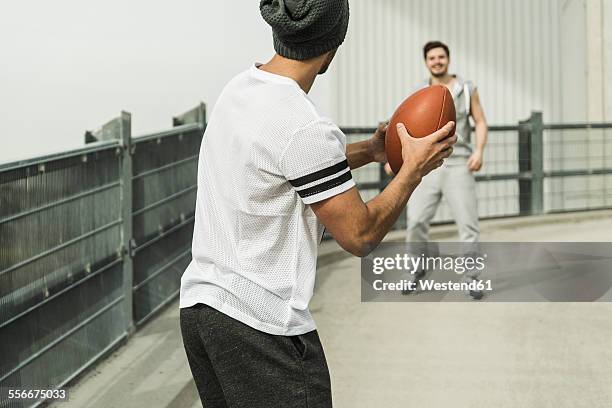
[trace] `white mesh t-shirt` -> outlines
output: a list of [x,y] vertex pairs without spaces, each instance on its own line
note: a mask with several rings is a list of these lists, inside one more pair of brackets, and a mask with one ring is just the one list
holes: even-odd
[[292,79],[266,72],[253,66],[229,82],[221,93],[208,122],[200,150],[198,170],[198,185],[191,262],[181,278],[180,308],[204,303],[260,331],[278,335],[301,335],[316,328],[308,307],[314,288],[317,252],[323,229],[309,205],[348,190],[355,185],[345,156],[346,144],[345,136],[337,126],[321,115],[302,89]]

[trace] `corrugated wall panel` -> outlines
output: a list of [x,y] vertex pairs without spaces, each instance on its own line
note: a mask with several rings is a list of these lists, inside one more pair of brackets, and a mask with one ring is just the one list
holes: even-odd
[[[612,2],[608,0],[603,2],[602,22],[603,28],[603,50],[604,54],[603,67],[603,81],[607,84],[612,84],[612,24],[609,23],[612,22]],[[612,121],[612,86],[606,86],[604,90],[604,119],[607,121]]]
[[[515,0],[511,2],[499,0],[443,0],[421,1],[383,0],[378,1],[352,0],[351,5],[351,20],[346,41],[340,49],[334,63],[332,99],[333,115],[342,126],[370,126],[390,116],[395,108],[412,90],[415,83],[427,77],[421,53],[422,45],[429,40],[438,39],[448,43],[451,49],[451,71],[471,79],[477,84],[489,122],[497,124],[514,123],[529,116],[530,110],[543,110],[546,122],[563,120],[560,99],[574,95],[561,95],[562,66],[566,60],[576,59],[574,54],[561,49],[559,22],[563,6],[561,0]],[[564,15],[565,23],[573,16]]]

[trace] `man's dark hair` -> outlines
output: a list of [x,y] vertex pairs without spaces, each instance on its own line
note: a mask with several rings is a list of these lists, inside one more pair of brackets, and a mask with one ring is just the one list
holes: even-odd
[[427,54],[431,49],[438,48],[442,48],[445,50],[447,57],[451,58],[450,57],[450,53],[449,49],[447,45],[439,41],[430,41],[425,44],[423,48],[423,56],[425,60],[427,56]]

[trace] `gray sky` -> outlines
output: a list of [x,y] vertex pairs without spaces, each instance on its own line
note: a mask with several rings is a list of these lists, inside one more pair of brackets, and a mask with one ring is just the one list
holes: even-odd
[[124,110],[132,113],[134,135],[170,127],[172,116],[184,112],[202,101],[209,103],[209,113],[215,99],[227,81],[254,61],[266,61],[273,53],[270,29],[260,17],[257,0],[239,0],[223,2],[204,0],[149,1],[141,0],[79,0],[24,0],[17,2],[2,2],[0,8],[0,163],[82,145],[84,131],[98,127]]

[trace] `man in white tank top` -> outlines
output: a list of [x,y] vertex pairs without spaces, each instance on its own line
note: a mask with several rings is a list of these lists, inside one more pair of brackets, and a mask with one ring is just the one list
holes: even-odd
[[[487,124],[477,89],[473,83],[449,72],[450,52],[447,45],[437,40],[425,44],[423,51],[424,60],[431,76],[416,86],[416,90],[435,84],[441,84],[447,86],[453,97],[456,113],[456,134],[458,138],[453,153],[442,167],[433,171],[424,178],[409,200],[407,214],[407,229],[406,242],[411,243],[420,243],[427,242],[430,223],[436,213],[443,196],[446,200],[458,226],[460,241],[466,244],[467,251],[478,251],[479,232],[476,185],[473,173],[481,169],[483,163],[484,151],[487,140]],[[475,124],[475,144],[471,140],[470,116]],[[476,299],[482,298],[483,292],[471,290],[470,295]],[[465,277],[469,280],[478,278],[478,274],[467,273]],[[418,273],[410,276],[410,280],[422,278]]]

